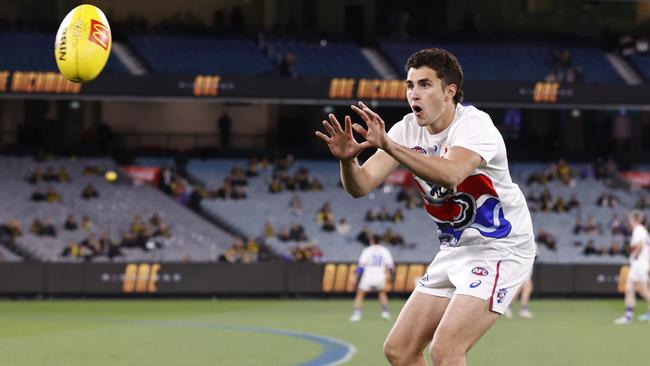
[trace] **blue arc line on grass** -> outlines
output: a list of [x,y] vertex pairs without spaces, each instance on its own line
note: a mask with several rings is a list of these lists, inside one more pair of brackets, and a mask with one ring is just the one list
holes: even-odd
[[[342,364],[350,360],[356,352],[356,348],[352,344],[339,340],[321,335],[280,329],[252,327],[218,323],[208,323],[192,321],[164,320],[129,320],[110,318],[97,318],[96,317],[83,319],[100,323],[113,324],[122,324],[126,325],[137,324],[164,327],[171,327],[201,329],[215,329],[240,332],[262,333],[286,336],[302,339],[319,344],[324,350],[314,359],[301,363],[295,366],[333,366]],[[80,320],[80,317],[54,316],[24,316],[21,318],[31,319],[54,320]],[[4,318],[4,314],[0,314],[0,318]],[[17,319],[13,315],[11,319]]]
[[294,331],[278,329],[252,327],[224,324],[177,321],[151,320],[153,321],[135,321],[135,323],[163,326],[172,326],[208,329],[219,329],[233,331],[272,334],[293,337],[313,342],[319,344],[323,349],[319,356],[311,360],[299,364],[296,366],[333,366],[342,364],[351,359],[356,352],[356,348],[352,344],[328,337],[320,335]]

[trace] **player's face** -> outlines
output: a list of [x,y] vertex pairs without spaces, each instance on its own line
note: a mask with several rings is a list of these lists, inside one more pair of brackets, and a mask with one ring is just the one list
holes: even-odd
[[455,92],[455,86],[444,86],[443,82],[438,76],[436,71],[426,66],[418,68],[410,68],[407,75],[407,99],[411,107],[418,124],[423,127],[429,126],[437,122],[448,108],[453,108],[453,96]]

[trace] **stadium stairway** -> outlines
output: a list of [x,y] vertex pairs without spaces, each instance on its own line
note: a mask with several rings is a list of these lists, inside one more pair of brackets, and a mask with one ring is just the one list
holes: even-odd
[[381,55],[376,49],[372,48],[361,48],[361,52],[366,59],[381,77],[385,80],[394,80],[399,78],[399,75],[395,71],[388,60]]
[[147,74],[147,70],[143,63],[132,53],[126,45],[120,42],[113,42],[112,50],[116,57],[122,62],[132,75],[142,75]]
[[641,84],[643,81],[642,77],[635,70],[627,61],[618,55],[610,52],[606,54],[606,58],[619,75],[624,79],[626,83],[630,85],[634,85]]

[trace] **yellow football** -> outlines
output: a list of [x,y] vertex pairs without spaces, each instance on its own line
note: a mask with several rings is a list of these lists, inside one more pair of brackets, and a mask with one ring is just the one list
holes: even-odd
[[97,77],[104,67],[110,54],[112,42],[111,31],[106,17],[100,9],[92,5],[84,4],[77,7],[70,11],[63,20],[56,34],[54,52],[57,65],[60,71],[65,77],[74,82],[82,83],[90,81]]

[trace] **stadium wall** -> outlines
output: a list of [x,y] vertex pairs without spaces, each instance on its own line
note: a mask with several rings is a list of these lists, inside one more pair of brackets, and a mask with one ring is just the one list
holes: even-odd
[[[2,263],[0,267],[0,295],[20,295],[91,296],[99,295],[118,296],[158,295],[165,296],[245,296],[254,295],[275,296],[298,295],[340,295],[351,294],[356,290],[355,264],[343,263],[316,264],[310,263],[265,263],[256,265],[211,263],[86,263],[82,264],[64,263]],[[580,296],[610,296],[619,293],[628,268],[615,265],[565,265],[537,264],[534,271],[535,293],[539,295]],[[426,269],[426,264],[413,263],[397,265],[394,278],[387,283],[388,291],[397,295],[410,293]]]

